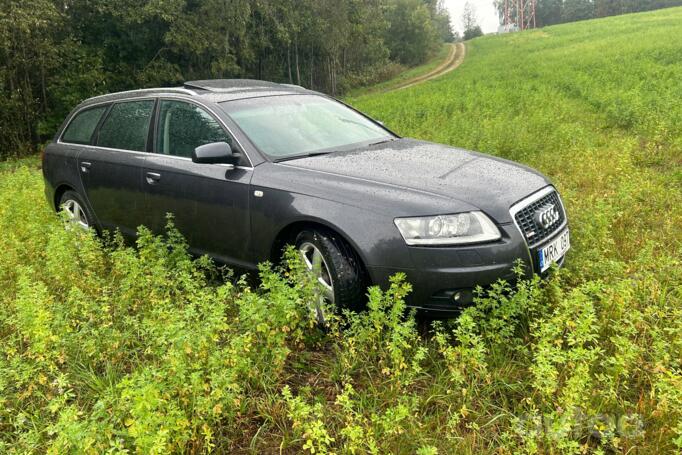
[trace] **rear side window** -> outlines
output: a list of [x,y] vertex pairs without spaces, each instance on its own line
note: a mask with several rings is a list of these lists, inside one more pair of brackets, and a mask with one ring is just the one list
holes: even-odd
[[62,136],[62,141],[65,142],[81,144],[89,144],[91,141],[92,135],[101,117],[106,110],[108,106],[102,106],[98,107],[87,109],[80,112],[72,119]]
[[158,153],[183,157],[191,157],[193,151],[196,147],[213,142],[226,142],[234,147],[230,137],[216,120],[203,109],[193,104],[184,102],[163,100],[160,104],[157,143]]
[[97,146],[127,150],[136,151],[144,151],[148,134],[150,121],[154,105],[154,100],[145,100],[141,101],[122,102],[113,105],[109,114],[100,128],[98,135]]

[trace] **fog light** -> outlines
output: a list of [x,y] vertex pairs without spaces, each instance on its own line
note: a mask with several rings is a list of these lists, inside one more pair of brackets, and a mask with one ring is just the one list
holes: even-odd
[[456,291],[458,292],[453,293],[452,297],[453,301],[458,302],[462,299],[462,292],[460,291]]

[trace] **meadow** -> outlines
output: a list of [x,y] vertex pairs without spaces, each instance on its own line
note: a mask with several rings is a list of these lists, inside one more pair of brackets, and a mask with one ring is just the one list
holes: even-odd
[[403,135],[455,145],[517,160],[545,172],[560,190],[569,215],[572,243],[565,269],[555,270],[549,279],[497,284],[454,320],[435,322],[426,334],[402,302],[410,286],[398,275],[389,289],[370,289],[368,312],[339,315],[324,333],[313,326],[305,304],[314,292],[293,256],[280,270],[262,265],[259,285],[214,266],[206,258],[190,259],[183,239],[170,222],[166,237],[155,237],[142,228],[136,249],[113,236],[101,241],[89,233],[66,229],[45,204],[37,159],[0,163],[0,426],[0,453],[406,453],[429,454],[680,453],[682,440],[682,7],[476,39],[468,43],[465,63],[442,78],[396,92],[356,96],[347,100]]

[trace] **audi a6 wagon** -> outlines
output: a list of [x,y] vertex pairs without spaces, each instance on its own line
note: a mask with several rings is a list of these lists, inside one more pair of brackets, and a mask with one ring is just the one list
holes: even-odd
[[173,213],[176,226],[186,237],[193,253],[210,256],[220,263],[253,270],[262,261],[278,261],[286,244],[294,245],[321,288],[318,317],[327,305],[356,309],[363,307],[367,285],[386,286],[391,275],[403,271],[414,288],[408,303],[420,309],[447,314],[472,301],[472,289],[503,279],[514,279],[513,266],[520,259],[529,273],[544,274],[553,263],[561,265],[570,246],[566,214],[559,194],[546,177],[528,167],[479,153],[398,136],[380,123],[331,97],[296,86],[249,80],[212,80],[188,82],[183,87],[137,90],[100,96],[86,100],[72,111],[44,153],[43,169],[47,199],[55,210],[64,210],[74,224],[99,230],[117,230],[133,239],[140,224],[163,233],[167,213]]

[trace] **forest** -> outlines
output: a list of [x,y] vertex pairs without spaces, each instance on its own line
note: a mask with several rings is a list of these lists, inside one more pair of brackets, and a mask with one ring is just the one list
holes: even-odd
[[449,16],[439,0],[55,0],[4,0],[0,14],[0,158],[30,153],[52,136],[67,113],[81,100],[98,94],[154,86],[179,85],[185,80],[216,78],[253,78],[292,83],[335,95],[343,94],[347,89],[381,81],[397,74],[407,67],[422,63],[441,48],[440,43],[453,39]]

